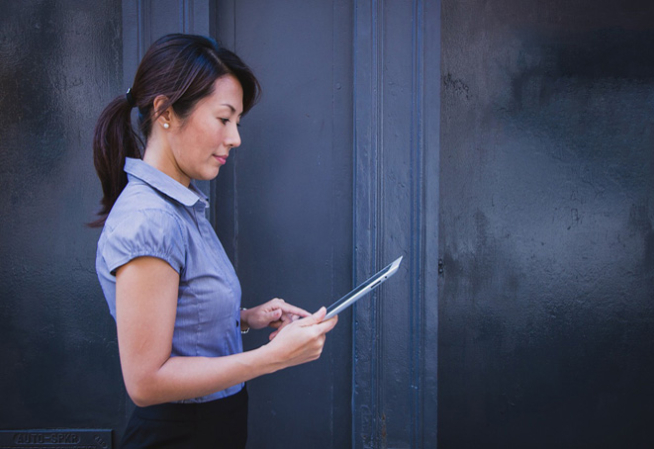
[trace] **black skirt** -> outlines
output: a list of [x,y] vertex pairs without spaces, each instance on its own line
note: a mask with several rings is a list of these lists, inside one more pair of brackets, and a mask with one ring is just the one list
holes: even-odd
[[120,448],[125,449],[142,448],[209,448],[213,449],[224,448],[234,449],[245,448],[247,437],[248,392],[243,388],[239,393],[225,398],[203,403],[184,404],[174,403],[161,404],[147,407],[136,407],[125,431]]

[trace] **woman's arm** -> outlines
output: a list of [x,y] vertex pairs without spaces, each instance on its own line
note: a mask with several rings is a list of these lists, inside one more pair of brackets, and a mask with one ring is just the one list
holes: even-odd
[[335,326],[337,319],[321,322],[325,313],[324,309],[285,327],[272,342],[255,350],[223,357],[170,357],[176,312],[179,275],[170,265],[161,259],[150,257],[139,257],[119,268],[116,274],[116,315],[119,349],[124,380],[130,397],[138,406],[143,406],[204,396],[265,374],[317,359],[322,351],[326,334]]

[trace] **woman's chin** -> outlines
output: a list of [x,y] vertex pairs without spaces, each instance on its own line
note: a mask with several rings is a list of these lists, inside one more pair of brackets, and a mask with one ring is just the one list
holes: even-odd
[[197,177],[193,178],[196,180],[203,181],[210,181],[214,179],[218,176],[220,169],[220,167],[213,168],[212,166],[212,169],[206,170],[202,172],[197,174]]

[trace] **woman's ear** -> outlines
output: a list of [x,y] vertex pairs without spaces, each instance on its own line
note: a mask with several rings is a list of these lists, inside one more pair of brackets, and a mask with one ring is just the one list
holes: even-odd
[[167,97],[162,95],[158,95],[155,99],[153,103],[153,108],[155,120],[155,123],[161,126],[165,129],[169,129],[171,125],[174,113],[172,109],[172,106],[168,106],[166,109],[162,110],[166,105],[168,101]]

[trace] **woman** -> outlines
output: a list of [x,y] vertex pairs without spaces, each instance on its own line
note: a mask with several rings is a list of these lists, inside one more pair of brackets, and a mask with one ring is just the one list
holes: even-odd
[[[232,150],[241,144],[237,126],[241,118],[255,104],[260,87],[252,72],[235,54],[218,47],[213,40],[199,36],[175,34],[156,40],[142,59],[130,91],[110,103],[99,118],[94,137],[94,162],[103,187],[103,206],[95,225],[104,227],[98,245],[96,268],[112,316],[116,319],[121,364],[127,392],[137,406],[125,432],[122,447],[244,447],[247,435],[247,395],[243,383],[256,377],[319,358],[327,333],[335,326],[337,319],[324,321],[324,307],[312,315],[277,298],[250,310],[240,309],[241,288],[233,268],[205,216],[206,198],[190,181],[214,179]],[[268,326],[276,328],[269,343],[253,351],[242,352],[241,332]],[[138,138],[131,127],[131,108],[138,107],[140,130],[145,142],[142,161]]]

